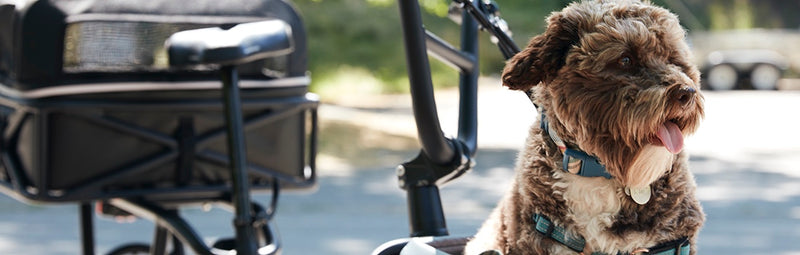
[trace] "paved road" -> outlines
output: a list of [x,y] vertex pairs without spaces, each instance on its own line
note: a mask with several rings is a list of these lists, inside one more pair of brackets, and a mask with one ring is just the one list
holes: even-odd
[[[800,254],[800,185],[800,120],[795,112],[800,108],[800,92],[708,92],[706,96],[707,118],[696,135],[687,139],[687,148],[692,155],[691,162],[699,187],[698,193],[709,219],[699,238],[701,254]],[[407,235],[405,196],[396,186],[394,167],[415,154],[414,132],[409,123],[411,116],[403,97],[369,108],[325,106],[319,111],[323,119],[323,153],[319,161],[319,187],[312,193],[291,193],[282,195],[277,220],[285,245],[284,254],[367,254],[382,242]],[[480,106],[480,148],[475,171],[441,190],[451,235],[471,235],[492,208],[511,178],[514,159],[529,124],[536,116],[522,95],[500,89],[490,81],[481,87]],[[79,254],[77,208],[73,205],[43,206],[26,205],[0,195],[0,254]],[[125,241],[149,242],[153,224],[141,220],[131,224],[118,224],[108,220],[97,220],[97,238],[99,255]],[[210,242],[220,235],[230,235],[230,213],[217,209],[207,212],[191,208],[183,212]],[[453,93],[448,91],[437,94],[445,129],[453,130],[455,102]],[[256,195],[257,200],[267,203],[268,195]]]

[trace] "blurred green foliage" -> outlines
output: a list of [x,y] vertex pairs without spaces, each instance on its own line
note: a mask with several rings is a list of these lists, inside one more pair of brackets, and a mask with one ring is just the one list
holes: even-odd
[[[396,0],[294,0],[303,17],[307,29],[309,56],[309,68],[312,74],[312,90],[319,92],[336,93],[348,93],[347,83],[358,84],[359,87],[349,89],[383,93],[404,92],[408,89],[405,57],[399,13]],[[542,31],[544,27],[544,17],[552,11],[563,7],[565,1],[533,1],[513,0],[500,3],[501,13],[513,29],[515,41],[520,45],[524,45],[530,37]],[[421,0],[425,27],[458,48],[460,27],[446,17],[449,0]],[[480,57],[482,74],[487,75],[497,74],[504,64],[503,56],[490,41],[487,33],[481,33],[480,39],[481,47]],[[457,71],[432,58],[430,62],[435,86],[445,87],[458,85]]]
[[[346,93],[364,91],[382,93],[405,92],[408,88],[404,50],[397,0],[294,0],[304,19],[309,41],[309,65],[312,75],[312,90],[323,93]],[[800,1],[762,0],[653,0],[654,3],[671,9],[678,14],[689,30],[718,29],[737,29],[759,27],[785,27],[798,28],[798,15],[791,13],[800,9]],[[501,14],[514,32],[513,37],[520,47],[524,47],[530,38],[543,31],[545,17],[552,11],[561,9],[572,1],[562,0],[498,0]],[[423,20],[426,28],[455,46],[459,45],[459,26],[446,18],[449,0],[419,0],[423,10]],[[480,67],[482,75],[496,75],[501,71],[505,61],[499,51],[490,41],[487,33],[480,33]],[[431,60],[431,67],[435,86],[455,86],[458,82],[456,71],[436,60]]]

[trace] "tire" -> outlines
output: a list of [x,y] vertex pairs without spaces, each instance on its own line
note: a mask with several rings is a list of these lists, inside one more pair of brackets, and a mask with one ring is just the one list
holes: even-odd
[[135,243],[133,244],[127,244],[116,248],[108,253],[106,254],[111,255],[145,255],[150,254],[150,246],[146,244],[141,244]]
[[768,64],[759,64],[753,68],[750,74],[750,79],[752,87],[757,90],[773,90],[777,89],[777,83],[781,76],[781,71],[776,67],[772,65]]
[[731,90],[736,88],[738,81],[738,77],[739,75],[737,71],[733,66],[725,64],[717,65],[709,69],[707,76],[707,83],[709,88],[713,90],[722,91]]

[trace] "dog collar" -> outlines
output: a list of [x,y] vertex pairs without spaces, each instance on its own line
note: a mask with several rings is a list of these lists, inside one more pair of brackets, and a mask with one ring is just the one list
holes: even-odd
[[544,110],[542,108],[541,127],[548,135],[561,151],[563,155],[563,170],[575,174],[585,177],[604,177],[608,179],[613,178],[599,161],[596,157],[592,156],[581,150],[567,147],[566,145],[555,132],[550,132],[550,124],[547,120]]

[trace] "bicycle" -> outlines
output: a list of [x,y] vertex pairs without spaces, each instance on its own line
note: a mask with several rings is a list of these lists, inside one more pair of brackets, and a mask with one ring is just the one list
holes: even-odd
[[[79,203],[83,254],[95,254],[92,202],[101,201],[101,212],[119,215],[130,214],[153,221],[157,225],[152,244],[124,244],[110,254],[184,254],[184,245],[197,254],[218,254],[236,250],[238,254],[280,254],[280,239],[271,224],[281,189],[310,189],[316,182],[317,98],[307,90],[305,35],[301,20],[291,5],[279,0],[259,2],[244,0],[223,4],[208,0],[187,6],[164,0],[145,5],[87,1],[56,2],[0,3],[0,17],[10,17],[0,28],[0,44],[0,127],[3,131],[0,191],[21,201],[32,203]],[[459,50],[423,29],[417,0],[400,0],[414,113],[422,146],[419,156],[398,168],[398,177],[408,196],[411,237],[448,235],[437,187],[466,173],[471,167],[476,149],[477,33],[480,25],[498,39],[501,51],[507,59],[519,50],[507,35],[494,3],[455,0],[455,8],[461,8],[462,44]],[[439,126],[428,67],[426,47],[460,69],[461,110],[457,139],[445,138]],[[178,208],[200,203],[218,203],[233,207],[235,238],[222,238],[209,247],[179,214]],[[272,200],[267,208],[250,201],[250,190],[271,190]],[[392,254],[407,240],[393,241],[379,254]]]

